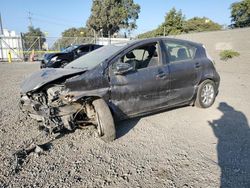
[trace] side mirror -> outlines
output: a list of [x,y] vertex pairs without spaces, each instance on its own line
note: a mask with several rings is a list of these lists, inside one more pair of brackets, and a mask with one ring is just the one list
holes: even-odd
[[118,75],[122,75],[133,70],[134,69],[133,66],[129,65],[131,64],[125,63],[117,63],[116,65],[116,69],[115,74]]
[[79,48],[76,53],[79,54],[83,53],[82,52]]

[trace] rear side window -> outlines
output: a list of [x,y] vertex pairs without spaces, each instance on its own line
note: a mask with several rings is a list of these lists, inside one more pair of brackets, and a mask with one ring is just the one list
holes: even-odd
[[172,62],[176,62],[188,60],[191,60],[195,58],[195,56],[197,49],[196,47],[189,44],[180,42],[164,41],[164,44],[167,50],[167,51],[169,58],[170,63]]

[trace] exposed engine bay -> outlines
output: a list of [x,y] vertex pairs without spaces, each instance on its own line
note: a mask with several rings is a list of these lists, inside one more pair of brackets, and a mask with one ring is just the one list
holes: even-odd
[[64,129],[70,130],[74,130],[78,127],[87,125],[91,124],[95,124],[96,120],[95,119],[95,112],[94,108],[91,104],[91,98],[83,98],[76,102],[72,102],[70,96],[66,93],[68,93],[63,84],[53,84],[45,87],[40,90],[33,93],[29,92],[25,95],[21,95],[21,100],[20,102],[21,108],[24,112],[28,112],[28,115],[36,120],[42,124],[40,126],[44,128],[47,132],[54,133],[58,132]]

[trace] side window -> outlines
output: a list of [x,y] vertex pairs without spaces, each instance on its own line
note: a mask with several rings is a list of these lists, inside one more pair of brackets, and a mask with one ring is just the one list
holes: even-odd
[[116,66],[117,63],[125,63],[129,64],[136,70],[159,65],[159,48],[158,43],[149,43],[151,44],[144,45],[136,48],[127,53],[123,56],[116,62],[113,64],[112,69],[114,70]]
[[84,47],[80,47],[78,50],[80,53],[89,52],[89,46],[82,46]]
[[134,50],[130,52],[124,56],[124,62],[126,62],[130,60],[131,59],[137,60],[138,61],[142,61],[148,57],[148,51],[147,51],[144,49],[134,49]]
[[164,43],[167,50],[170,62],[176,62],[188,60],[191,60],[195,58],[195,55],[197,48],[188,44],[180,42],[172,42],[165,41]]

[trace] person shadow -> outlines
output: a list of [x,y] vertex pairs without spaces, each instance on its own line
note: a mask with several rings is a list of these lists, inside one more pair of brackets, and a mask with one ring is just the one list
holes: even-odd
[[224,102],[219,104],[218,110],[219,110],[223,113],[222,117],[209,123],[212,128],[214,133],[218,140],[217,148],[218,158],[218,164],[221,169],[221,177],[220,179],[221,183],[220,188],[227,188],[231,187],[238,188],[250,188],[250,130],[247,118],[241,111],[238,111],[231,106]]

